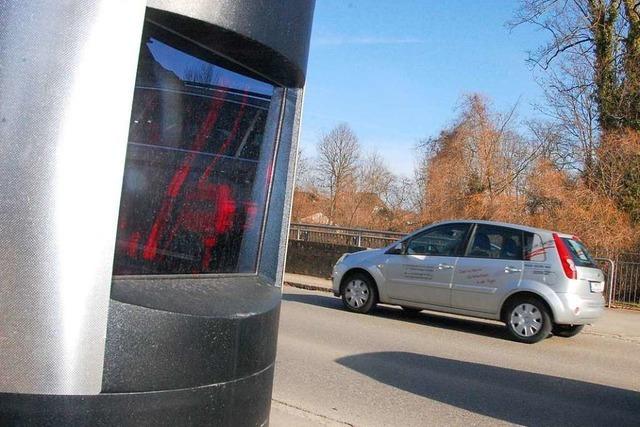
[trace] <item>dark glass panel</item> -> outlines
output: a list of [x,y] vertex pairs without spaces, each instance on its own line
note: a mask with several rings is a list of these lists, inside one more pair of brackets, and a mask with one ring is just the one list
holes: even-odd
[[[275,128],[279,113],[278,102],[271,102],[276,91],[272,85],[218,65],[210,52],[204,60],[172,46],[175,35],[165,38],[160,30],[147,23],[145,27],[134,96],[118,229],[114,268],[114,275],[224,273],[255,272],[274,152]],[[181,40],[180,47],[189,42]]]

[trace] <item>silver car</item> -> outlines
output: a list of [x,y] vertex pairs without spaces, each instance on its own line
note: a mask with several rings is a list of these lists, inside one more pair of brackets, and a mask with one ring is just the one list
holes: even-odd
[[528,343],[537,342],[552,334],[568,338],[579,333],[585,324],[590,324],[602,315],[604,304],[604,274],[598,267],[582,242],[572,235],[518,225],[485,221],[465,221],[459,220],[436,223],[417,231],[400,241],[384,248],[343,255],[335,265],[332,277],[334,294],[341,297],[346,307],[354,312],[367,313],[378,303],[399,305],[409,313],[416,313],[424,309],[503,321],[515,340]]

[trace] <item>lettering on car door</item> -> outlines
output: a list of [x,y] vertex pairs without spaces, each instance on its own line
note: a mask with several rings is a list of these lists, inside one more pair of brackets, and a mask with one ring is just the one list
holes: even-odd
[[452,307],[457,308],[488,313],[496,313],[503,295],[510,289],[517,287],[522,277],[523,265],[523,237],[524,233],[520,230],[487,224],[478,224],[474,230],[464,256],[460,257],[456,266],[452,287]]
[[465,223],[454,223],[437,226],[426,230],[409,239],[406,243],[404,254],[391,255],[387,262],[387,278],[389,286],[389,294],[394,299],[407,302],[415,302],[440,306],[449,307],[451,303],[451,284],[458,255],[461,250],[470,225]]

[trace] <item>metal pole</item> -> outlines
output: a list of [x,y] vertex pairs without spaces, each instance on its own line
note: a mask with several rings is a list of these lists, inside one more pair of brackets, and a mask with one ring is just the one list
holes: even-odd
[[608,299],[607,306],[609,309],[612,305],[612,303],[615,285],[615,273],[616,263],[612,259],[606,258],[595,258],[596,261],[605,262],[610,265],[609,274],[609,280]]
[[608,300],[608,308],[611,308],[612,305],[613,291],[615,287],[615,269],[617,265],[613,260],[609,260],[611,264],[610,279],[609,293]]

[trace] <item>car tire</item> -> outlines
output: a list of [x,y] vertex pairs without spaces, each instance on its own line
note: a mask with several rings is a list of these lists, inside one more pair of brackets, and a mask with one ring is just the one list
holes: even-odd
[[514,299],[510,302],[505,311],[505,322],[508,330],[512,338],[516,341],[531,344],[536,343],[548,337],[552,328],[552,321],[550,313],[546,306],[540,299],[532,297],[523,297]]
[[414,317],[418,315],[422,310],[422,309],[411,307],[402,306],[401,309],[402,307],[403,314],[410,317]]
[[582,331],[585,325],[554,325],[552,331],[553,335],[566,338],[574,337]]
[[378,298],[377,291],[372,279],[366,275],[361,273],[356,273],[347,277],[341,290],[342,301],[344,305],[348,310],[359,313],[368,313],[377,304]]

